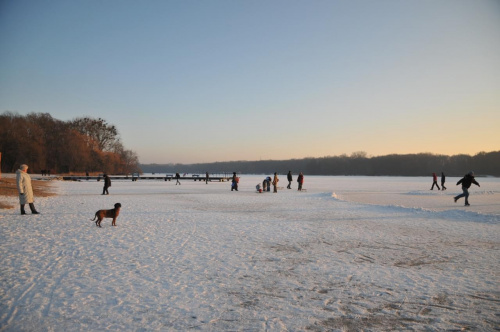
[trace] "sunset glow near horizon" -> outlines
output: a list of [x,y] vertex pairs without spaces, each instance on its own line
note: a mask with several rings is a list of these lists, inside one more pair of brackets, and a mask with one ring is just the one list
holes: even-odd
[[101,1],[28,1],[0,2],[0,112],[49,113],[55,118],[65,121],[84,116],[101,117],[118,128],[124,147],[138,153],[141,163],[200,163],[217,161],[287,159],[331,156],[363,151],[372,156],[391,154],[428,153],[451,155],[500,150],[500,1],[469,0],[417,1],[294,1],[121,1],[115,0]]

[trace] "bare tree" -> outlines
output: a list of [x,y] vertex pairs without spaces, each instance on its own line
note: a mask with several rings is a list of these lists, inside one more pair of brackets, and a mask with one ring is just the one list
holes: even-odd
[[113,125],[108,124],[104,119],[100,118],[96,119],[88,117],[81,118],[77,118],[70,122],[71,127],[75,129],[87,137],[87,143],[93,150],[108,151],[113,151],[116,145],[119,141],[119,136],[117,128]]

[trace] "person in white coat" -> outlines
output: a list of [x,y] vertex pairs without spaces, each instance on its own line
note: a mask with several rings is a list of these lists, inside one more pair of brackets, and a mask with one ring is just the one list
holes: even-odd
[[32,214],[39,214],[35,208],[34,203],[34,197],[31,182],[31,178],[27,172],[28,166],[24,164],[18,169],[16,173],[16,181],[19,194],[20,205],[21,211],[21,215],[26,215],[25,208],[25,204],[29,204]]

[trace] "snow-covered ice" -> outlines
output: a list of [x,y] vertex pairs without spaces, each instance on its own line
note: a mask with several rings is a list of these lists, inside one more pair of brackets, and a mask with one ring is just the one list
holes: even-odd
[[[431,177],[305,177],[304,191],[282,189],[277,193],[256,193],[255,186],[264,176],[242,175],[239,192],[230,192],[229,182],[211,183],[184,181],[177,187],[174,181],[113,181],[109,196],[102,196],[102,182],[91,181],[73,182],[51,181],[59,196],[36,199],[36,205],[42,214],[21,216],[18,209],[0,210],[0,331],[181,331],[192,330],[215,331],[271,331],[494,330],[500,327],[500,178],[477,178],[482,187],[471,186],[470,208],[453,202],[453,196],[462,192],[455,178],[448,178],[446,191],[430,191]],[[98,209],[111,209],[117,201],[123,205],[115,228],[107,218],[100,229],[90,220]],[[279,187],[286,187],[287,181],[283,174]]]

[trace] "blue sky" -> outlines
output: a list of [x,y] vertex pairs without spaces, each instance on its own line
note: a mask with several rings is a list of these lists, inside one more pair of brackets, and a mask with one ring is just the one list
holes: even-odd
[[283,159],[336,155],[361,151],[374,155],[428,152],[443,154],[474,153],[500,149],[500,1],[445,0],[265,1],[118,1],[0,0],[0,111],[50,113],[55,119],[68,120],[84,116],[100,117],[117,126],[126,148],[136,151],[142,163],[190,163],[235,160]]

